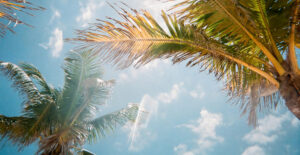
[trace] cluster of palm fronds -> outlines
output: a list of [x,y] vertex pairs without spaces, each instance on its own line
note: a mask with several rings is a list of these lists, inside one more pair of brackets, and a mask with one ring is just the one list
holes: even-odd
[[14,32],[13,29],[13,27],[15,27],[19,24],[24,24],[28,26],[32,26],[22,21],[17,14],[22,13],[24,13],[32,16],[33,15],[29,12],[31,11],[38,10],[43,10],[44,8],[37,6],[36,6],[29,2],[25,0],[0,0],[0,35],[2,38],[5,34],[7,30]]
[[54,88],[46,82],[41,73],[33,66],[29,64],[22,64],[18,66],[14,64],[5,62],[0,62],[0,69],[13,81],[13,85],[24,97],[24,105],[23,114],[18,117],[12,117],[0,116],[0,133],[2,137],[11,140],[21,148],[39,140],[39,149],[38,153],[47,154],[70,154],[72,149],[76,147],[80,147],[87,141],[91,142],[115,129],[116,126],[126,123],[128,121],[134,121],[137,111],[137,106],[132,105],[119,111],[115,112],[99,117],[95,117],[98,111],[99,106],[104,104],[109,95],[110,89],[115,81],[105,81],[101,80],[102,74],[100,58],[88,51],[82,52],[71,52],[65,60],[64,70],[65,72],[65,82],[63,88]]
[[[116,10],[123,20],[109,18],[106,20],[99,20],[88,29],[76,31],[79,37],[67,40],[81,43],[81,48],[86,48],[102,55],[107,62],[112,62],[120,67],[126,67],[132,64],[139,66],[157,58],[165,59],[172,58],[173,63],[186,62],[188,67],[197,65],[201,68],[215,74],[218,80],[225,79],[225,88],[233,99],[237,99],[235,103],[240,103],[244,112],[250,112],[249,123],[256,124],[256,110],[265,107],[275,107],[280,99],[278,91],[279,85],[278,77],[286,73],[284,58],[289,42],[290,25],[291,11],[297,1],[293,0],[284,0],[278,1],[266,0],[184,0],[170,8],[171,16],[162,11],[162,16],[166,29],[162,26],[153,18],[149,12],[143,10],[139,11],[130,8],[126,9],[127,5],[118,9],[112,6]],[[296,29],[300,28],[299,23]],[[296,36],[298,41],[300,36]]]

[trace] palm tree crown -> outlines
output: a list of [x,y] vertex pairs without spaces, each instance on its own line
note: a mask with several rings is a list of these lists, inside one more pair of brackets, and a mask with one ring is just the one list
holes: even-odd
[[63,88],[54,88],[47,83],[37,68],[29,64],[24,63],[19,66],[6,62],[0,62],[0,68],[3,73],[13,81],[13,85],[24,97],[24,102],[23,115],[16,117],[8,117],[0,114],[0,133],[2,137],[10,139],[13,143],[18,144],[20,148],[28,145],[38,140],[39,142],[39,149],[37,153],[46,154],[72,154],[71,150],[82,146],[87,141],[92,142],[115,129],[115,127],[129,121],[134,121],[137,110],[137,105],[131,105],[121,110],[98,117],[95,116],[99,109],[99,105],[105,104],[106,100],[109,96],[110,89],[114,82],[113,80],[107,81],[101,80],[102,74],[99,58],[87,50],[82,52],[70,52],[65,61],[64,69],[65,73],[65,82]]
[[300,91],[300,76],[294,47],[300,44],[299,0],[283,0],[279,1],[267,0],[184,0],[170,7],[172,14],[168,15],[162,11],[162,16],[166,29],[162,26],[145,10],[139,11],[132,9],[116,9],[112,6],[124,20],[113,19],[99,20],[88,29],[76,31],[79,37],[67,40],[81,43],[81,47],[89,49],[104,56],[108,62],[112,62],[120,67],[126,67],[132,64],[139,66],[158,58],[172,58],[173,63],[186,62],[188,67],[197,65],[215,75],[219,80],[224,79],[225,83],[225,89],[236,103],[240,103],[243,113],[249,113],[249,123],[255,125],[257,109],[269,109],[276,106],[283,96],[287,106],[300,120]]

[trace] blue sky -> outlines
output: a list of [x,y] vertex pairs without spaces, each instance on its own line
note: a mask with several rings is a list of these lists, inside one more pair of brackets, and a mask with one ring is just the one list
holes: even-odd
[[[105,75],[104,79],[113,79],[117,81],[112,94],[106,105],[102,107],[99,115],[114,111],[133,103],[141,104],[148,113],[143,113],[145,119],[136,124],[128,123],[94,144],[85,144],[85,148],[97,154],[113,155],[118,154],[138,154],[145,155],[160,154],[164,155],[171,154],[185,155],[212,154],[249,155],[253,154],[260,155],[280,155],[284,154],[293,155],[300,154],[299,146],[300,142],[300,122],[288,111],[284,105],[280,105],[276,110],[259,115],[259,126],[255,129],[248,125],[245,116],[240,117],[239,107],[227,102],[228,98],[222,90],[222,83],[215,80],[213,76],[205,72],[201,72],[196,68],[186,68],[184,64],[172,65],[169,60],[157,60],[138,69],[131,68],[120,70],[104,63]],[[9,61],[14,63],[25,62],[31,63],[38,67],[49,83],[57,87],[62,86],[64,77],[62,67],[64,55],[76,45],[63,42],[64,38],[74,37],[74,30],[84,28],[97,18],[103,18],[109,16],[118,18],[115,12],[102,0],[51,0],[41,2],[36,0],[35,3],[44,6],[47,10],[35,13],[36,17],[20,16],[35,27],[31,28],[18,24],[15,29],[16,34],[8,33],[0,42],[0,56],[2,61]],[[20,114],[21,108],[21,99],[10,85],[11,84],[5,77],[1,76],[0,81],[1,86],[0,91],[0,113],[5,115],[12,116]],[[146,9],[153,13],[155,17],[159,17],[160,10],[166,8],[166,4],[150,0],[123,0],[133,8]],[[19,152],[17,147],[4,139],[1,143],[0,155],[10,154],[31,155],[37,150],[37,144],[32,145]],[[109,0],[110,3],[116,2]]]

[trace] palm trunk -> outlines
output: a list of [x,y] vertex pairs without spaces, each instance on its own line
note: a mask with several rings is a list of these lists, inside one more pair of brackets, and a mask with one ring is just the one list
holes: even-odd
[[279,88],[281,96],[282,96],[285,101],[285,103],[289,110],[300,120],[300,94],[299,90],[300,86],[300,77],[299,75],[297,76],[289,74],[282,75],[284,76],[279,77],[280,84],[280,88]]

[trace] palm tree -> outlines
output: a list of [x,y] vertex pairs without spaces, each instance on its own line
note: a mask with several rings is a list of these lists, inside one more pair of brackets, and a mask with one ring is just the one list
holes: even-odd
[[7,30],[8,30],[14,33],[13,28],[17,26],[18,24],[22,24],[33,27],[32,26],[26,23],[19,19],[20,18],[16,15],[19,13],[24,13],[33,16],[30,12],[27,11],[32,10],[44,10],[44,8],[37,6],[33,5],[32,3],[25,0],[0,0],[0,36],[2,37],[5,35]]
[[105,81],[101,80],[103,73],[100,64],[100,59],[89,51],[82,52],[70,52],[65,61],[64,69],[65,75],[65,82],[63,88],[54,88],[48,84],[37,68],[29,64],[24,63],[19,66],[6,62],[0,62],[0,69],[7,77],[13,81],[13,85],[24,98],[23,105],[24,107],[21,116],[11,117],[0,115],[0,133],[2,137],[11,140],[14,144],[18,145],[20,149],[39,140],[39,149],[36,153],[43,154],[72,154],[72,150],[80,150],[81,146],[86,142],[93,142],[111,132],[118,126],[129,121],[134,121],[138,109],[136,105],[131,105],[121,110],[98,117],[95,116],[99,110],[99,106],[105,104],[106,100],[109,96],[110,89],[114,82],[113,80]]
[[285,106],[300,120],[300,73],[297,62],[295,47],[300,45],[299,0],[282,0],[278,1],[270,0],[183,0],[170,7],[171,14],[161,13],[165,26],[161,26],[146,10],[126,9],[126,4],[118,9],[112,6],[116,10],[123,20],[111,18],[100,20],[87,29],[77,31],[78,37],[66,40],[82,43],[80,47],[89,49],[104,56],[108,62],[112,62],[119,67],[127,67],[133,64],[137,67],[145,64],[155,59],[163,59],[172,58],[173,64],[185,61],[187,66],[197,66],[214,74],[217,79],[225,81],[225,88],[233,101],[240,104],[244,114],[249,112],[249,123],[256,125],[256,110],[267,110],[277,106],[278,102],[285,100]]

